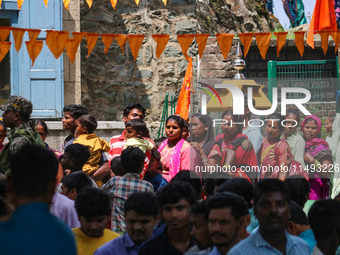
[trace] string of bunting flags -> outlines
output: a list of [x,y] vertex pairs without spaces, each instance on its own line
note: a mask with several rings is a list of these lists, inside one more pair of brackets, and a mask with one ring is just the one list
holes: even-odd
[[[81,32],[72,32],[73,38],[69,38],[69,32],[64,31],[44,30],[46,33],[46,40],[45,42],[49,49],[57,60],[65,50],[73,65],[77,50],[81,41],[85,38],[87,42],[87,46],[88,52],[87,57],[89,57],[97,42],[100,35],[102,41],[105,46],[104,53],[107,54],[110,46],[115,39],[124,54],[124,45],[128,42],[135,62],[143,42],[145,35],[141,34],[105,34]],[[16,50],[18,53],[21,48],[24,34],[27,30],[30,40],[25,42],[27,50],[33,66],[43,47],[43,40],[37,40],[41,30],[37,29],[28,29],[9,27],[0,27],[0,63],[10,50],[12,42],[7,41],[11,31],[12,33]],[[254,34],[260,54],[264,60],[272,37],[272,33],[238,33],[239,41],[244,45],[244,57],[247,56]],[[201,59],[207,43],[208,38],[211,34],[186,34],[184,35],[177,35],[177,40],[186,59],[189,59],[187,52],[194,39],[196,39],[199,56]],[[320,31],[316,31],[321,37],[321,46],[325,55],[328,48],[328,41],[330,34],[335,43],[335,51],[336,53],[340,42],[340,30],[324,30]],[[235,34],[220,33],[215,35],[222,54],[225,60],[226,60],[230,51]],[[170,37],[168,34],[154,34],[152,37],[156,43],[156,55],[158,59],[165,49]],[[295,34],[295,44],[301,56],[303,56],[304,50],[304,45],[305,31],[298,31],[293,33]],[[277,40],[277,55],[279,58],[279,54],[286,41],[287,32],[275,32],[273,33]]]

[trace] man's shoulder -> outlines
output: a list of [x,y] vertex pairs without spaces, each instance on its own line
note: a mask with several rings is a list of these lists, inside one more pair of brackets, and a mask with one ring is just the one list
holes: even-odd
[[161,233],[160,234],[153,237],[147,241],[142,245],[140,249],[140,253],[147,254],[150,250],[154,251],[154,253],[155,255],[158,250],[156,250],[162,247],[164,248],[165,247],[167,243],[164,237],[164,235],[165,234]]
[[288,234],[289,238],[291,238],[292,242],[296,245],[302,248],[304,247],[309,250],[309,246],[307,242],[301,238],[297,236],[295,236]]
[[[94,255],[113,255],[117,254],[118,255],[121,251],[122,246],[123,248],[123,242],[124,236],[120,236],[106,243],[100,247],[95,251]],[[121,253],[120,255],[122,255]]]
[[[241,254],[248,254],[247,251],[251,251],[256,249],[256,247],[254,239],[256,238],[255,234],[253,234],[249,236],[248,237],[241,241],[233,247],[231,249],[228,254],[232,255]],[[249,254],[251,254],[250,252]]]

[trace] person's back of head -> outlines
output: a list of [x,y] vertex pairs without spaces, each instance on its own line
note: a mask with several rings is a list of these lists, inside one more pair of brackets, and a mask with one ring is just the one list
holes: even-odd
[[254,205],[255,209],[262,195],[266,193],[277,192],[279,192],[283,194],[289,204],[290,200],[290,196],[288,191],[285,185],[281,180],[268,178],[269,179],[264,179],[260,181],[255,185],[254,192]]
[[247,203],[248,207],[248,208],[252,208],[253,190],[253,186],[247,179],[241,178],[232,178],[227,181],[221,184],[220,189],[219,187],[218,193],[229,192],[237,194],[244,198]]
[[81,105],[76,105],[72,104],[70,105],[66,105],[63,109],[63,113],[68,112],[74,119],[78,119],[79,117],[83,115],[88,114],[88,112],[87,108]]
[[161,207],[166,204],[174,204],[178,203],[181,199],[185,199],[190,205],[193,205],[195,201],[195,193],[191,185],[185,182],[172,182],[167,185],[162,187],[158,192],[156,196],[159,203]]
[[15,196],[17,198],[21,197],[33,201],[41,201],[49,203],[53,197],[56,181],[56,177],[58,170],[58,161],[54,154],[49,150],[30,144],[26,144],[18,152],[14,154],[11,160],[11,166],[12,170],[8,179],[10,183],[11,191]]
[[[84,164],[86,163],[90,156],[90,153],[88,147],[80,144],[71,144],[65,148],[64,154],[62,157],[65,159],[61,159],[61,163],[64,169],[70,169],[72,173],[74,171],[78,171],[82,170]],[[68,161],[64,163],[64,160]]]
[[142,150],[136,147],[128,147],[122,151],[121,156],[121,162],[123,166],[127,173],[133,173],[140,174],[142,170],[144,165],[145,155]]
[[301,207],[303,208],[308,199],[310,190],[310,185],[308,181],[304,178],[301,175],[301,178],[295,178],[293,176],[291,177],[286,178],[284,182],[290,195],[290,199],[295,202]]
[[98,124],[96,119],[95,117],[91,115],[85,114],[86,115],[82,115],[76,120],[84,127],[85,127],[87,132],[85,133],[89,134],[93,133],[96,129]]
[[63,177],[61,181],[62,185],[61,190],[62,188],[62,194],[68,197],[73,200],[75,200],[77,196],[81,191],[87,187],[92,187],[93,183],[88,175],[81,171],[77,171],[79,172],[74,172],[67,175]]
[[199,177],[195,172],[188,170],[181,170],[172,178],[170,182],[176,182],[180,181],[189,183],[195,191],[196,195],[196,199],[199,199],[201,196],[202,189],[202,185],[201,181]]
[[206,196],[208,197],[215,194],[219,189],[221,185],[229,179],[225,178],[206,178],[204,182],[204,187]]
[[111,169],[115,176],[122,176],[127,173],[124,168],[121,161],[121,156],[118,156],[112,159],[110,165],[111,163]]

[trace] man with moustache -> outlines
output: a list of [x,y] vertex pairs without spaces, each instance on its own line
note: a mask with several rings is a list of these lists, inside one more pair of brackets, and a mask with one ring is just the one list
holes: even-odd
[[233,247],[228,254],[229,255],[247,254],[262,255],[280,254],[299,255],[309,255],[311,252],[307,243],[300,238],[290,235],[285,230],[290,217],[289,204],[290,201],[289,194],[283,182],[277,179],[262,179],[256,186],[254,192],[254,212],[259,222],[259,227],[256,232]]
[[245,200],[240,196],[236,194],[228,192],[224,192],[226,193],[218,194],[213,196],[208,200],[207,205],[209,212],[209,218],[208,223],[209,233],[211,238],[214,245],[213,249],[208,255],[226,255],[232,247],[238,243],[241,239],[241,235],[242,231],[247,223],[246,216],[249,215],[247,204]]

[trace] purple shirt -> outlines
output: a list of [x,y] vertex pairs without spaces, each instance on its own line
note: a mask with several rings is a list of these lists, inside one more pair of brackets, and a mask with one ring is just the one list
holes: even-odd
[[131,239],[127,233],[124,234],[124,235],[113,240],[109,242],[108,242],[95,251],[94,255],[138,255],[138,251],[140,246],[137,246]]

